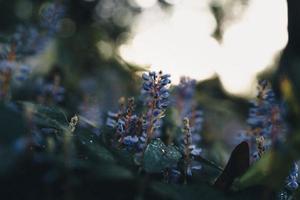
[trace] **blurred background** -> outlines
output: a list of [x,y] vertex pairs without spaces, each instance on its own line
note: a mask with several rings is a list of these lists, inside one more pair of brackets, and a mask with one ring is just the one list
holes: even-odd
[[[256,141],[257,133],[280,133],[279,137],[269,138],[268,152],[249,173],[250,180],[235,184],[239,188],[267,183],[256,192],[244,196],[263,195],[281,191],[291,163],[299,160],[299,134],[291,134],[300,130],[300,90],[299,77],[300,33],[299,14],[300,4],[298,0],[9,0],[0,0],[0,161],[0,184],[3,191],[19,196],[17,190],[25,191],[29,200],[46,196],[50,199],[79,199],[109,195],[121,200],[124,194],[130,199],[156,199],[169,192],[173,199],[186,194],[200,196],[208,190],[208,198],[212,195],[224,196],[211,187],[211,183],[223,170],[234,147],[243,140],[240,133],[252,134],[252,147],[264,152],[264,140]],[[127,152],[127,148],[116,135],[117,131],[106,125],[123,122],[111,120],[123,112],[134,108],[137,115],[133,132],[127,135],[141,138],[149,116],[151,126],[159,126],[157,133],[163,141],[160,145],[177,145],[168,153],[173,154],[173,161],[178,166],[189,157],[175,149],[183,146],[183,127],[188,130],[187,124],[183,124],[183,118],[188,116],[194,124],[190,127],[203,157],[207,168],[191,178],[191,184],[186,187],[170,186],[164,182],[169,178],[169,165],[164,173],[150,174],[143,171],[144,151],[140,154],[140,160]],[[162,77],[164,93],[160,94],[163,100],[169,99],[169,107],[164,111],[165,101],[157,108],[164,110],[158,114],[164,120],[151,121],[154,113],[143,96],[153,74],[142,76],[143,72],[153,71],[171,75],[172,85],[168,89],[168,76]],[[249,164],[247,144],[232,162],[234,166],[243,161]],[[158,164],[163,163],[165,149],[157,147],[159,151]],[[295,167],[294,184],[298,187],[298,168]],[[242,173],[230,178],[229,188],[234,179],[244,173],[246,169],[241,169]],[[118,188],[118,192],[110,192],[111,188]],[[122,144],[116,148],[114,141]],[[130,97],[135,97],[134,107],[132,101]],[[259,105],[267,106],[258,110]],[[153,165],[150,158],[148,164]]]
[[127,61],[155,69],[162,69],[170,72],[174,83],[179,83],[179,76],[186,75],[198,80],[207,79],[218,75],[226,91],[236,95],[253,96],[255,88],[256,75],[264,70],[269,69],[275,65],[280,52],[285,46],[287,42],[287,4],[285,0],[242,0],[238,1],[222,0],[211,0],[199,1],[195,0],[187,1],[182,0],[168,1],[166,2],[173,6],[166,12],[155,0],[148,1],[138,0],[134,3],[140,6],[144,11],[137,18],[131,26],[130,39],[119,48],[120,54]]
[[[124,0],[18,0],[8,1],[0,0],[0,53],[2,62],[12,61],[14,70],[9,92],[4,89],[3,96],[10,100],[32,101],[48,105],[57,105],[63,108],[70,114],[79,113],[85,121],[99,129],[104,123],[107,110],[116,110],[118,106],[118,98],[123,97],[138,96],[141,88],[140,74],[144,70],[161,70],[170,74],[174,86],[179,83],[180,77],[187,76],[197,80],[196,95],[197,103],[205,112],[204,131],[204,143],[217,151],[214,158],[221,163],[226,163],[228,154],[236,143],[234,139],[239,131],[245,129],[249,105],[248,100],[255,98],[257,78],[269,77],[276,69],[281,52],[288,42],[287,23],[287,4],[285,0]],[[5,75],[1,79],[5,84]]]

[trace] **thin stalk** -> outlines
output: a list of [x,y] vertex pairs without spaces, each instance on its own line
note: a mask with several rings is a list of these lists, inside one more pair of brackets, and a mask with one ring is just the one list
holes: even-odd
[[184,138],[184,171],[184,184],[187,184],[187,180],[188,170],[189,167],[191,162],[190,158],[190,154],[191,152],[189,146],[190,148],[191,142],[191,133],[190,129],[189,120],[188,118],[184,118],[183,122],[184,126],[183,128]]

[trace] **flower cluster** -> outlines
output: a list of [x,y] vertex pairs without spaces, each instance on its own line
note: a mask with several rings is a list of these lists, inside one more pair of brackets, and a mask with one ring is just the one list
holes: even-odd
[[60,27],[60,21],[65,14],[65,10],[64,6],[58,3],[52,3],[44,6],[41,11],[41,26],[46,29],[48,30],[49,34],[53,34],[59,31]]
[[65,89],[61,84],[61,79],[60,75],[56,74],[53,78],[53,81],[43,84],[41,84],[40,93],[40,99],[41,103],[52,104],[57,104],[61,103],[64,99],[65,93]]
[[180,122],[178,125],[181,126],[182,118],[183,120],[186,116],[188,118],[190,122],[190,126],[193,139],[193,141],[198,142],[200,142],[201,138],[200,133],[202,129],[203,125],[203,112],[201,109],[197,109],[196,103],[195,100],[196,80],[191,79],[187,77],[182,77],[180,80],[180,84],[177,86],[175,90],[177,98],[176,103],[177,109],[179,113],[179,120],[176,120]]
[[249,115],[249,117],[247,121],[251,128],[254,132],[252,133],[255,135],[261,135],[265,137],[270,137],[272,132],[272,126],[274,126],[271,121],[273,113],[272,114],[273,109],[278,109],[278,105],[276,101],[275,102],[275,97],[274,93],[271,88],[270,84],[266,81],[260,81],[259,84],[257,89],[258,89],[257,99],[254,103],[253,101],[253,106],[250,110]]
[[144,126],[144,133],[146,136],[146,143],[149,143],[154,136],[155,131],[156,131],[161,127],[162,123],[161,119],[164,117],[165,111],[169,103],[168,97],[170,96],[168,89],[171,82],[169,74],[163,74],[161,70],[159,73],[154,72],[144,73],[142,76],[144,82],[141,92],[144,98],[144,104],[148,107],[145,117]]
[[141,125],[139,117],[135,114],[134,113],[135,105],[134,98],[129,98],[127,104],[127,106],[125,106],[125,99],[121,97],[120,102],[120,108],[118,112],[116,113],[112,112],[108,112],[108,116],[106,124],[110,127],[116,129],[116,131],[115,138],[117,142],[113,141],[119,146],[124,146],[129,149],[131,149],[140,150],[141,148],[140,144],[142,139],[144,138],[139,137],[141,128]]
[[285,185],[284,189],[281,190],[278,195],[278,199],[281,200],[287,200],[292,199],[291,197],[294,191],[298,189],[299,185],[298,180],[298,173],[299,169],[298,168],[298,164],[295,162],[294,162],[290,171],[290,173],[286,179],[285,181]]
[[188,116],[190,120],[191,129],[193,141],[196,143],[200,142],[201,138],[200,132],[202,131],[203,123],[204,119],[203,115],[203,111],[201,110],[195,110],[189,115]]
[[27,65],[16,62],[15,57],[15,52],[13,51],[9,53],[7,59],[1,60],[0,63],[0,99],[5,99],[9,97],[10,88],[13,80],[16,83],[20,83],[26,80],[29,76],[31,70],[29,66]]
[[274,141],[278,140],[280,137],[279,133],[285,133],[285,124],[283,120],[283,109],[281,105],[276,101],[274,93],[269,82],[264,80],[260,81],[257,88],[258,92],[256,100],[252,102],[252,106],[249,111],[249,116],[247,121],[249,128],[246,132],[242,133],[241,139],[248,140],[251,148],[251,153],[254,160],[259,159],[264,151],[269,149]]
[[28,27],[23,25],[19,25],[18,27],[17,25],[16,31],[13,36],[12,39],[13,48],[15,49],[16,54],[17,58],[19,58],[28,55],[33,55],[38,53],[42,51],[46,45],[46,43],[48,39],[40,33],[38,29],[33,26]]
[[146,113],[140,116],[134,113],[135,105],[134,98],[129,98],[126,105],[125,97],[120,99],[120,107],[118,112],[108,112],[108,117],[106,122],[107,126],[115,129],[116,131],[114,139],[115,146],[124,147],[133,150],[138,153],[145,149],[146,146],[154,136],[154,134],[160,127],[162,122],[161,120],[169,103],[168,100],[169,95],[168,88],[171,81],[169,80],[170,75],[165,75],[161,72],[158,73],[154,72],[150,72],[142,75],[144,81],[142,90],[142,94],[144,102],[147,108]]
[[180,82],[176,89],[177,96],[177,100],[176,102],[178,109],[180,113],[181,119],[182,119],[186,116],[190,115],[191,112],[194,108],[194,104],[195,104],[194,100],[196,84],[196,81],[187,77],[181,77]]
[[[141,164],[145,150],[148,145],[154,137],[160,137],[164,135],[155,135],[156,131],[159,130],[162,124],[162,119],[165,115],[166,108],[170,104],[168,99],[169,95],[170,75],[164,74],[161,72],[151,72],[142,74],[143,81],[142,94],[144,106],[146,106],[145,112],[141,115],[135,114],[135,107],[134,98],[129,98],[126,102],[125,98],[121,98],[119,102],[120,106],[118,112],[108,112],[107,125],[115,130],[115,134],[111,137],[113,146],[126,149],[135,153],[135,159],[136,163]],[[202,149],[197,147],[200,140],[200,130],[202,129],[203,115],[202,111],[194,110],[192,106],[187,111],[188,116],[183,118],[182,125],[182,130],[184,134],[182,134],[173,141],[183,144],[181,149],[182,159],[182,165],[178,164],[163,170],[163,175],[167,181],[176,182],[182,178],[187,182],[188,177],[192,176],[193,172],[202,168],[201,164],[194,159],[201,154]],[[194,94],[194,88],[191,90],[187,84],[184,90],[190,90],[190,97],[192,97],[192,90]],[[190,102],[195,102],[192,98]]]
[[[28,56],[32,56],[37,54],[43,50],[47,43],[50,38],[51,34],[46,35],[42,33],[38,28],[40,26],[28,25],[30,26],[21,25],[17,25],[15,33],[9,36],[6,43],[1,44],[0,61],[0,99],[5,99],[9,98],[10,89],[12,84],[15,83],[19,84],[27,79],[29,75],[32,70],[30,66],[24,62]],[[42,9],[41,14],[41,27],[47,28],[48,32],[57,32],[58,23],[65,13],[63,5],[59,3],[54,3],[52,4],[48,4]],[[48,84],[44,86],[43,91],[44,96],[51,96],[55,102],[60,102],[63,100],[64,92],[64,88],[54,82],[55,83]]]
[[296,162],[294,162],[292,166],[292,168],[289,175],[286,179],[286,186],[284,187],[290,191],[295,191],[298,187],[299,186],[297,181],[298,177],[298,170],[299,172],[298,166]]
[[257,157],[260,158],[261,158],[265,151],[264,142],[265,144],[264,139],[264,137],[262,136],[260,136],[256,138],[257,150]]
[[186,184],[187,180],[187,176],[192,176],[192,171],[195,170],[199,170],[203,167],[197,162],[192,160],[194,156],[199,156],[202,150],[201,148],[197,148],[195,144],[193,144],[191,131],[188,118],[184,118],[183,122],[184,144],[184,181]]
[[0,99],[2,100],[6,98],[9,94],[10,83],[12,78],[12,72],[15,67],[15,63],[7,61],[1,61],[0,64]]

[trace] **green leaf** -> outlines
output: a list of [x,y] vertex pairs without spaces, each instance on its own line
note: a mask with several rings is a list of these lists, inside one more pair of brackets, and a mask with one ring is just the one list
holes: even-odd
[[223,171],[224,169],[212,161],[205,158],[199,155],[198,156],[194,156],[194,158],[196,161],[200,161],[199,162],[208,166],[219,171]]
[[106,148],[102,142],[101,143],[101,138],[95,134],[95,133],[88,129],[84,127],[79,127],[75,129],[74,136],[77,148],[77,152],[80,156],[85,157],[86,157],[90,160],[99,161],[104,161],[110,163],[115,162],[115,160],[114,156],[107,147]]
[[[158,195],[156,196],[162,199],[179,200],[187,200],[185,199],[194,200],[211,200],[215,199],[219,200],[236,199],[234,198],[228,198],[220,191],[207,184],[202,182],[197,184],[189,185],[182,185],[168,184],[156,182],[152,183],[151,188],[154,191],[152,192]],[[240,198],[238,199],[252,199],[250,198],[246,198],[243,196],[239,196]]]
[[88,144],[87,146],[89,149],[91,156],[94,156],[101,160],[103,160],[103,161],[111,163],[111,162],[115,162],[115,159],[110,151],[109,151],[104,147],[98,144],[92,145],[93,144]]
[[97,168],[97,175],[103,179],[113,180],[118,179],[116,180],[127,179],[133,179],[134,177],[131,171],[123,167],[116,165],[108,165],[103,163],[103,164],[98,167]]
[[287,176],[290,168],[291,158],[278,151],[271,150],[271,151],[264,154],[261,159],[251,166],[247,172],[233,182],[231,189],[235,191],[241,190],[255,186],[267,186],[274,189],[280,189],[286,176]]
[[0,103],[0,117],[1,129],[0,140],[0,144],[9,144],[15,140],[17,138],[26,134],[26,125],[22,112],[18,111],[18,109],[15,104],[11,103],[7,104]]
[[172,146],[167,146],[159,139],[154,139],[147,147],[144,153],[144,158],[143,160],[144,164],[144,168],[146,171],[151,173],[160,172],[164,169],[170,167],[177,164],[177,163],[181,157],[181,153],[178,151],[176,147]]
[[51,107],[35,104],[28,102],[21,102],[25,111],[26,111],[33,114],[35,124],[40,127],[54,128],[60,130],[62,130],[68,127],[68,121],[65,114],[62,110],[55,106]]

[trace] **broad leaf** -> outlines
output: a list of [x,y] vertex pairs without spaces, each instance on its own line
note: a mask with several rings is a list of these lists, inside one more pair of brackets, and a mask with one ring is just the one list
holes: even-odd
[[234,149],[226,166],[222,174],[219,176],[214,185],[218,188],[222,190],[229,190],[235,178],[236,178],[244,174],[249,167],[250,162],[249,157],[249,146],[247,142],[242,142]]
[[34,118],[33,119],[36,125],[40,127],[52,128],[60,130],[64,129],[69,126],[68,125],[68,121],[64,112],[60,109],[56,107],[49,107],[37,104],[35,104],[27,102],[22,102],[23,107],[25,111],[32,114]]
[[148,172],[153,172],[153,173],[157,172],[161,172],[163,169],[171,167],[177,164],[177,163],[181,157],[181,153],[178,151],[176,147],[172,146],[167,146],[159,139],[154,139],[147,147],[144,153],[144,169]]

